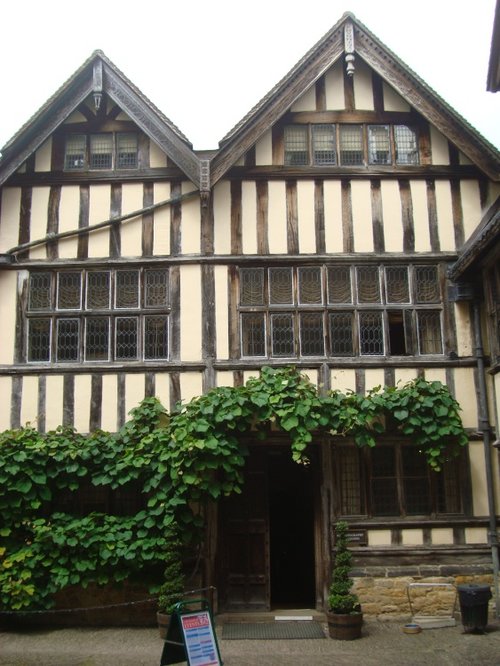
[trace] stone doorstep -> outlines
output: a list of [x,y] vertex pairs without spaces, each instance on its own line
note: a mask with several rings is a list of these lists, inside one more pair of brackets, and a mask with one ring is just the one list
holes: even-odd
[[215,623],[217,626],[227,623],[245,623],[272,622],[284,620],[293,621],[308,620],[322,623],[326,623],[326,617],[325,613],[314,609],[278,609],[271,611],[247,611],[222,613],[215,616]]

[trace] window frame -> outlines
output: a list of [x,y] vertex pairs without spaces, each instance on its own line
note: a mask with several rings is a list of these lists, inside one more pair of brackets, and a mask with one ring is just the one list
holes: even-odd
[[[91,132],[87,133],[81,132],[67,133],[64,139],[63,170],[69,172],[89,171],[94,172],[110,171],[135,170],[139,169],[139,137],[137,132],[126,131],[104,132]],[[93,151],[92,146],[100,139],[105,137],[110,140],[110,164],[104,164],[100,166],[93,163],[94,158],[98,155],[106,155],[109,153]],[[135,151],[131,150],[127,153],[130,163],[126,164],[121,158],[120,146],[128,137],[129,141],[132,137],[135,144]],[[70,143],[79,138],[81,141],[81,152],[74,152],[76,165],[70,166],[68,163],[71,158],[71,153],[68,153],[68,147]],[[130,161],[130,155],[135,152],[135,160]]]
[[[35,270],[29,272],[27,280],[27,294],[24,311],[26,326],[24,353],[25,362],[29,364],[54,364],[132,363],[154,361],[166,361],[170,360],[171,324],[170,281],[168,268],[144,267],[136,269],[110,268]],[[118,274],[131,270],[137,273],[137,305],[131,302],[124,306],[117,306],[116,295],[119,282]],[[73,307],[59,308],[60,285],[64,282],[64,275],[80,274],[78,299],[74,300]],[[135,353],[119,353],[120,335],[120,320],[135,319]],[[92,287],[91,274],[100,274],[109,289],[100,303],[89,303],[90,288],[99,288],[99,282]],[[154,324],[159,328],[152,348],[147,328],[151,317],[161,318]],[[101,335],[101,347],[89,344],[90,335]],[[148,300],[147,281],[157,292]],[[62,343],[64,337],[71,341],[65,349]],[[41,289],[41,297],[36,298],[35,288]],[[132,345],[132,332],[128,331],[129,339],[127,344]],[[72,334],[71,323],[76,329]],[[91,327],[97,326],[93,334]],[[37,307],[41,303],[45,309]],[[49,306],[45,305],[47,297]]]

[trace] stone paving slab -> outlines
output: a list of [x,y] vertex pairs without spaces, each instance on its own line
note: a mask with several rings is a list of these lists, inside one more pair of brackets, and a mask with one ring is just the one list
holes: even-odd
[[[217,627],[219,645],[224,666],[455,666],[500,666],[500,623],[495,621],[488,625],[487,632],[482,635],[464,633],[462,626],[424,630],[419,634],[409,635],[402,632],[403,623],[366,621],[364,625],[362,638],[354,641],[341,641],[331,640],[223,640],[221,628]],[[159,666],[163,644],[156,629],[139,628],[89,629],[85,628],[18,632],[0,632],[0,666]]]

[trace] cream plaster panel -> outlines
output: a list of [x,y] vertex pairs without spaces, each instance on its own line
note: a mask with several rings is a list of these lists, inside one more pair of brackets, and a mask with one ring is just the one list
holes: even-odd
[[370,547],[379,546],[391,546],[391,530],[368,530],[368,544]]
[[485,490],[487,486],[484,455],[484,450],[482,441],[469,442],[469,451],[470,469],[472,484],[473,516],[484,516],[488,515],[488,507],[487,494]]
[[[154,229],[153,254],[156,256],[170,255],[170,227],[171,205],[166,205],[154,211]],[[156,203],[169,199],[171,195],[170,183],[154,183],[154,203]]]
[[155,395],[160,402],[167,411],[170,411],[170,379],[168,373],[156,373],[155,376]]
[[256,185],[254,181],[243,181],[242,186],[242,244],[243,254],[248,255],[257,254],[257,208]]
[[244,383],[246,384],[247,381],[253,378],[258,378],[260,375],[261,374],[257,371],[244,371]]
[[180,335],[181,357],[182,361],[189,361],[200,360],[202,340],[201,342],[202,319],[201,296],[201,270],[200,266],[192,265],[180,266],[180,311],[181,315],[180,322]]
[[426,381],[430,382],[437,381],[441,382],[442,384],[446,384],[446,370],[439,368],[426,368],[424,372]]
[[[121,257],[136,257],[142,255],[142,227],[143,217],[139,216],[126,221],[121,224]],[[122,185],[122,214],[126,214],[143,208],[143,204],[144,196],[142,183],[127,183]]]
[[[181,242],[183,254],[196,254],[200,253],[201,216],[200,215],[200,200],[196,197],[185,200],[182,204],[182,223]],[[195,187],[190,181],[182,183],[182,194],[193,191]]]
[[430,252],[431,248],[427,199],[427,190],[425,181],[421,180],[410,180],[410,187],[412,202],[415,240],[415,252]]
[[431,530],[431,540],[433,545],[451,545],[454,543],[453,528],[435,528]]
[[24,376],[22,386],[22,398],[20,419],[21,427],[29,424],[36,428],[37,427],[38,411],[38,387],[39,381],[37,376]]
[[[91,185],[89,195],[89,226],[108,220],[110,216],[111,190],[110,185]],[[89,233],[88,254],[89,257],[109,257],[109,245],[110,229],[107,227],[103,229]]]
[[412,381],[417,378],[417,370],[414,368],[395,368],[395,384],[401,386],[402,386],[408,382]]
[[477,428],[478,423],[477,416],[477,410],[476,395],[474,377],[474,368],[454,368],[454,391],[456,400],[459,402],[461,409],[461,416],[463,424],[466,428]]
[[270,181],[268,187],[268,198],[269,202],[268,217],[268,234],[269,250],[270,254],[287,254],[287,228],[286,205],[286,192],[285,183],[280,181],[278,182]]
[[355,110],[374,110],[373,88],[372,81],[372,74],[371,70],[364,62],[357,58],[355,65],[356,69],[353,77],[355,108]]
[[213,194],[214,230],[214,253],[224,255],[231,254],[231,187],[229,181],[223,181],[216,184]]
[[342,203],[341,186],[341,181],[329,181],[324,181],[324,215],[325,237],[325,247],[327,253],[337,253],[343,251]]
[[116,432],[118,428],[118,420],[117,422],[118,411],[117,404],[118,394],[117,375],[103,375],[102,386],[102,398],[101,421],[101,428],[106,431],[112,432]]
[[470,313],[469,303],[453,303],[456,324],[457,346],[457,352],[459,356],[469,356],[473,354],[472,341],[472,327]]
[[[48,206],[50,191],[50,187],[34,187],[32,191],[31,213],[30,222],[30,240],[37,240],[45,238],[47,233],[48,211]],[[47,255],[46,245],[44,244],[30,249],[29,253],[30,259],[45,259]]]
[[[123,111],[121,111],[116,118],[117,120],[124,121],[133,122],[133,121],[129,115]],[[108,107],[108,111],[110,111],[113,107],[113,103],[112,101]]]
[[373,252],[374,248],[373,243],[373,235],[370,182],[361,180],[355,181],[351,181],[352,215],[354,246],[355,252]]
[[77,431],[81,433],[88,433],[90,430],[90,416],[92,392],[92,379],[91,375],[75,375],[75,385],[74,389],[75,401],[74,425]]
[[54,430],[63,423],[64,380],[62,375],[49,375],[46,379],[46,431]]
[[35,172],[44,172],[51,171],[52,142],[52,138],[48,138],[37,150],[35,154],[35,166],[34,168]]
[[315,87],[313,84],[292,106],[290,110],[293,112],[308,111],[316,111],[316,102]]
[[330,384],[332,390],[338,390],[345,394],[348,391],[355,391],[356,387],[356,375],[354,369],[349,369],[333,368],[330,373]]
[[269,165],[273,164],[272,149],[272,131],[268,130],[264,135],[260,137],[255,147],[255,158],[256,166]]
[[390,86],[387,83],[383,82],[383,98],[384,110],[388,112],[392,111],[403,112],[409,112],[411,109],[410,105]]
[[398,182],[394,180],[381,180],[381,187],[385,249],[386,252],[403,252],[403,227],[401,203],[401,199]]
[[316,387],[318,387],[318,370],[314,369],[304,369],[306,370],[301,370],[301,373],[307,377],[312,384]]
[[125,417],[126,421],[131,420],[130,411],[138,406],[145,396],[145,376],[142,374],[125,374]]
[[488,543],[487,529],[478,527],[470,527],[465,529],[465,538],[466,544],[483,544]]
[[462,206],[465,241],[467,241],[480,222],[482,215],[479,185],[477,180],[463,180],[460,182],[461,200]]
[[[73,231],[78,229],[80,201],[80,186],[72,185],[62,187],[59,208],[59,232]],[[60,258],[76,258],[78,246],[78,236],[58,240],[58,248]]]
[[465,154],[460,151],[459,152],[459,164],[464,165],[469,165],[473,164],[473,163]]
[[162,168],[167,166],[167,156],[165,153],[154,141],[150,140],[149,145],[150,146],[149,150],[150,154],[149,158],[150,162],[150,168]]
[[[0,294],[1,292],[0,305],[1,339],[0,350],[0,364],[9,364],[13,363],[13,358],[15,343],[16,309],[17,283],[17,275],[15,271],[0,271]],[[9,403],[0,403],[4,405]]]
[[403,529],[401,532],[401,540],[403,545],[406,546],[423,545],[423,531],[420,529]]
[[372,389],[379,386],[384,386],[385,383],[384,370],[383,368],[370,368],[365,370],[365,389],[367,392]]
[[187,403],[194,398],[203,394],[202,383],[202,374],[198,372],[187,372],[180,374],[180,382],[181,398],[184,403]]
[[11,428],[10,419],[10,408],[11,402],[12,382],[11,377],[4,377],[0,377],[0,404],[2,405],[2,409],[0,409],[0,430],[3,431]]
[[85,122],[87,122],[86,118],[82,113],[78,111],[75,111],[65,120],[64,125],[69,124]]
[[228,284],[229,281],[228,270],[226,266],[215,266],[214,270],[215,292],[216,296],[215,301],[216,329],[217,332],[216,341],[217,352],[216,353],[218,359],[227,359],[229,356],[229,341]]
[[435,185],[436,204],[437,214],[437,222],[441,251],[456,251],[453,220],[451,191],[449,181],[436,180]]
[[21,188],[4,187],[2,191],[2,196],[0,199],[1,208],[0,227],[0,252],[5,252],[18,244],[19,225],[21,197]]
[[234,376],[233,372],[229,371],[218,371],[216,376],[217,386],[220,387],[234,387]]
[[297,184],[298,235],[299,253],[314,254],[316,251],[316,238],[314,212],[314,181],[298,181]]
[[445,136],[438,130],[434,126],[430,126],[430,139],[431,143],[432,165],[449,165],[450,162],[448,142]]
[[325,76],[325,86],[326,106],[327,110],[339,110],[345,108],[344,83],[343,76],[342,62],[338,61],[333,67],[329,69]]

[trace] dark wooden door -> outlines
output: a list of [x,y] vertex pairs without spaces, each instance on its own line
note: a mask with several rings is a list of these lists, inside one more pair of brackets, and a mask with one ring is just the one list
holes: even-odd
[[253,453],[247,461],[244,474],[245,480],[242,495],[234,495],[222,502],[220,509],[219,540],[220,565],[219,574],[219,599],[222,608],[229,611],[246,610],[270,610],[269,543],[269,528],[266,453]]

